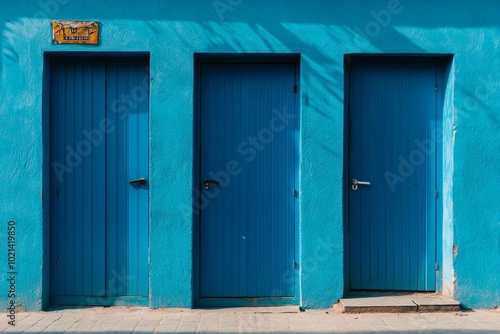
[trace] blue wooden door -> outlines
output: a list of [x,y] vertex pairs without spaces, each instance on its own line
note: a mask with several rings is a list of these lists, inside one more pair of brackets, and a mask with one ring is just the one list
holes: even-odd
[[297,183],[296,168],[296,136],[297,126],[296,107],[295,64],[201,64],[201,173],[200,271],[200,298],[296,297],[295,239],[296,235],[296,198],[293,193]]
[[58,304],[110,305],[129,302],[139,304],[147,303],[148,288],[148,139],[149,81],[147,63],[140,61],[105,61],[57,58],[51,62],[50,121],[51,149],[51,288],[52,302]]
[[439,178],[438,162],[440,158],[440,106],[442,102],[440,67],[433,63],[393,63],[380,61],[376,62],[354,62],[350,68],[349,93],[349,204],[349,285],[351,290],[387,290],[432,291],[436,289],[436,243],[437,201]]

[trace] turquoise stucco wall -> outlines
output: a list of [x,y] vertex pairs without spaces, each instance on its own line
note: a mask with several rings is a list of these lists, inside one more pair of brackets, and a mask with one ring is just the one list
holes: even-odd
[[[6,225],[11,218],[17,222],[18,302],[26,310],[41,309],[47,302],[47,243],[43,244],[43,233],[47,233],[47,200],[41,201],[47,174],[47,153],[44,148],[48,138],[42,111],[44,52],[73,51],[77,52],[132,51],[150,52],[151,67],[150,144],[150,290],[152,307],[192,307],[192,220],[185,208],[190,206],[193,168],[193,54],[197,52],[237,53],[301,53],[300,125],[301,133],[300,178],[300,206],[301,298],[303,307],[330,307],[343,293],[342,171],[343,167],[344,55],[350,53],[454,54],[447,88],[444,117],[443,224],[443,292],[452,295],[468,307],[493,307],[500,304],[500,61],[500,1],[454,1],[408,0],[370,1],[210,0],[132,1],[0,0],[0,167],[0,245],[6,245]],[[51,19],[100,20],[102,29],[100,46],[51,45]],[[0,256],[0,301],[2,309],[7,302],[6,255]]]

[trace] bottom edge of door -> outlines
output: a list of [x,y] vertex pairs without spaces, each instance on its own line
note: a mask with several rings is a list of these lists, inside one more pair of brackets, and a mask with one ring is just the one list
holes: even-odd
[[51,306],[117,306],[149,306],[149,298],[141,296],[130,296],[110,297],[88,296],[58,296],[51,299]]

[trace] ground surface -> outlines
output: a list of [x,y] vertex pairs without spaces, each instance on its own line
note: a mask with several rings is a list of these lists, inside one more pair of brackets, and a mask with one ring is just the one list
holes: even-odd
[[462,312],[442,313],[370,314],[343,314],[336,310],[308,310],[299,313],[297,308],[252,308],[197,310],[183,309],[162,309],[152,310],[147,308],[129,307],[113,307],[109,308],[96,307],[90,308],[57,309],[45,312],[28,312],[16,314],[16,327],[7,324],[8,317],[4,316],[0,326],[1,332],[54,333],[214,333],[383,333],[500,333],[500,310],[479,310]]

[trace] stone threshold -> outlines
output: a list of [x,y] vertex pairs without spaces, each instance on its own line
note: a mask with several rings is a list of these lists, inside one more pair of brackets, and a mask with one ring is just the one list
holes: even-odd
[[403,293],[364,292],[360,293],[351,293],[344,298],[340,299],[339,304],[342,313],[413,313],[436,312],[455,312],[461,310],[459,302],[455,300],[436,293]]

